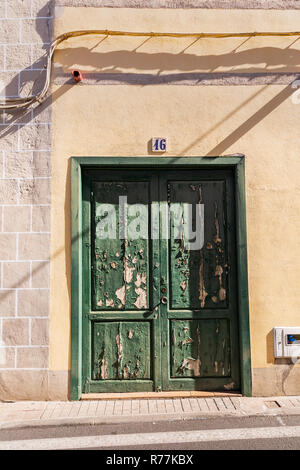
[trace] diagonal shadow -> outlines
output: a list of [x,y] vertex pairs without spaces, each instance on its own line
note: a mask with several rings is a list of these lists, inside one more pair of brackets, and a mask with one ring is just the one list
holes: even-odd
[[[255,126],[259,122],[263,119],[277,107],[294,93],[295,89],[289,85],[261,108],[244,123],[235,130],[221,142],[208,152],[205,156],[216,156],[221,154],[229,147]],[[245,106],[266,90],[269,85],[267,85],[259,90],[229,113],[225,117],[218,121],[215,125],[186,147],[176,156],[178,157],[184,155],[225,122],[227,121]]]
[[255,113],[235,130],[212,149],[205,155],[209,156],[220,155],[222,153],[236,142],[267,116],[293,94],[295,90],[289,85],[279,93],[263,106]]

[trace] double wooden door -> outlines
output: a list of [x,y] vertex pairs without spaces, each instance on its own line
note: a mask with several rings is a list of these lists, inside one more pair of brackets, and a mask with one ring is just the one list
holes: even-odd
[[176,170],[126,170],[85,171],[83,183],[83,271],[82,276],[83,298],[83,392],[103,392],[181,390],[199,390],[222,391],[240,389],[236,271],[234,180],[230,170]]

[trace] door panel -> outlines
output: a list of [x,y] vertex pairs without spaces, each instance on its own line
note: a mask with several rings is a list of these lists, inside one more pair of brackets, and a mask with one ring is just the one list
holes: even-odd
[[[160,174],[160,201],[166,201],[170,209],[174,204],[181,207],[182,223],[182,231],[178,231],[178,220],[174,221],[170,218],[170,237],[168,241],[160,240],[161,275],[164,282],[167,302],[160,306],[162,341],[162,381],[164,390],[240,390],[237,312],[234,203],[233,174],[229,171],[206,171],[198,172],[184,171],[178,172],[170,171]],[[202,233],[199,244],[193,244],[193,232]],[[184,211],[184,206],[192,208]]]
[[99,322],[93,324],[93,380],[107,380],[120,379],[124,380],[143,379],[151,379],[151,363],[150,359],[151,341],[150,322]]
[[[185,244],[185,234],[183,230],[181,239],[174,239],[174,219],[171,217],[171,236],[169,244],[171,285],[170,304],[171,309],[206,309],[227,308],[227,256],[226,250],[224,198],[225,194],[224,181],[193,181],[168,181],[168,205],[180,205],[182,215],[183,227],[186,228],[187,222],[184,218],[184,206],[190,204],[193,209],[193,224],[196,224],[196,211],[203,212],[203,216],[198,218],[204,225],[204,232],[205,245],[199,249],[186,249]],[[199,246],[204,242],[200,236]]]
[[225,319],[207,319],[203,320],[171,320],[170,324],[171,350],[171,377],[230,377],[230,364],[229,355],[230,349],[229,322]]
[[[107,182],[93,182],[93,233],[94,237],[93,266],[93,309],[101,311],[108,310],[137,310],[149,308],[149,291],[150,271],[149,255],[150,245],[148,225],[150,205],[149,200],[149,182],[111,181]],[[141,210],[146,209],[137,220],[132,214],[135,205],[139,205]],[[122,213],[125,209],[127,213],[128,224],[122,223]],[[135,231],[145,238],[133,239],[129,238]],[[120,205],[120,197],[126,198],[126,206]]]
[[83,376],[90,392],[173,390],[240,390],[237,312],[234,181],[231,170],[186,171],[105,170],[85,173],[83,191],[83,267],[83,288],[85,292],[83,346]]
[[113,171],[87,172],[84,177],[83,197],[84,261],[83,289],[88,293],[84,307],[85,319],[83,337],[83,371],[85,391],[94,392],[112,392],[151,391],[160,385],[161,356],[160,331],[160,323],[156,307],[159,303],[159,283],[159,239],[152,240],[150,235],[151,207],[150,201],[158,201],[158,177],[148,172],[123,172]]

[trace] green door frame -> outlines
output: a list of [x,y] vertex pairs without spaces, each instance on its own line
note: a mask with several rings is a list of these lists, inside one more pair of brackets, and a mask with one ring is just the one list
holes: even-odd
[[82,247],[83,243],[82,220],[82,171],[86,169],[114,169],[118,168],[139,169],[157,169],[161,168],[178,169],[233,169],[235,181],[236,242],[238,302],[240,359],[241,391],[244,396],[252,396],[249,314],[247,256],[246,219],[245,182],[245,159],[243,155],[223,157],[71,157],[71,357],[70,400],[79,400],[83,392],[82,353],[83,317],[82,319],[83,306],[82,285],[83,281],[82,270]]

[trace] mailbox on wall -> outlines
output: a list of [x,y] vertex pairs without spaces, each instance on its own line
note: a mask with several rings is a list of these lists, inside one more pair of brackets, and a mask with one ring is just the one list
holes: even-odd
[[274,358],[295,358],[300,357],[300,327],[274,327],[273,331],[274,347]]

